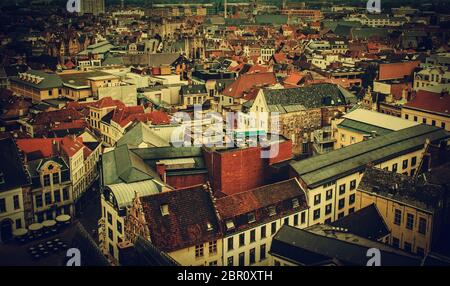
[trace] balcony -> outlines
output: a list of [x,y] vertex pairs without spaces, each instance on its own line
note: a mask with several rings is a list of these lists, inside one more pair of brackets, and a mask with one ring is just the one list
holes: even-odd
[[333,143],[337,140],[333,137],[333,131],[330,125],[321,129],[314,131],[313,134],[314,143],[317,144]]
[[323,154],[332,151],[334,143],[336,140],[333,136],[333,131],[331,127],[332,126],[329,126],[313,132],[313,150],[314,154],[318,155],[319,154]]

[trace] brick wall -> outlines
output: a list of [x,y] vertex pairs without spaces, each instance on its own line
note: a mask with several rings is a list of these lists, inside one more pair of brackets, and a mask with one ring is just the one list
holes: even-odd
[[206,173],[204,174],[187,175],[173,176],[167,176],[166,178],[166,182],[168,185],[173,187],[177,189],[191,187],[196,185],[205,184],[208,180],[208,174]]
[[262,147],[256,147],[240,149],[236,149],[219,152],[205,149],[204,152],[205,163],[208,169],[212,187],[215,192],[219,191],[228,195],[246,191],[255,188],[259,187],[271,182],[271,171],[269,165],[292,159],[292,142],[289,140],[279,144],[278,156],[274,158],[266,159],[261,158]]

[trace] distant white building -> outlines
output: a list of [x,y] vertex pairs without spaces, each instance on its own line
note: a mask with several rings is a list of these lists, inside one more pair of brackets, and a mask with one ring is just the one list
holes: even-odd
[[95,15],[104,14],[105,12],[105,0],[81,0],[81,10],[80,14],[90,14]]
[[371,27],[378,27],[393,26],[397,27],[402,26],[409,21],[408,20],[408,19],[404,17],[393,17],[389,15],[385,14],[356,14],[358,15],[353,15],[346,19],[349,21],[355,21],[359,22],[364,25]]
[[449,87],[450,81],[450,73],[447,68],[441,67],[429,67],[431,68],[426,68],[420,71],[415,73],[414,78],[413,89],[416,90],[425,89],[429,87],[434,87],[433,90],[437,92],[440,92]]

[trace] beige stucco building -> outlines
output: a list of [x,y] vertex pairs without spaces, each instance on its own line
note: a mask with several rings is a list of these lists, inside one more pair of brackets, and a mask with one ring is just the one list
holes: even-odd
[[444,205],[444,195],[440,186],[431,184],[409,177],[384,170],[375,168],[368,168],[357,191],[356,208],[360,209],[372,204],[375,204],[391,232],[387,242],[395,247],[403,249],[409,252],[417,253],[422,256],[430,252],[434,241],[438,238],[437,235],[442,227],[442,220]]
[[446,145],[450,134],[441,129],[424,125],[417,125],[352,145],[322,155],[291,163],[291,176],[298,178],[302,187],[306,190],[308,197],[310,224],[323,223],[330,223],[356,210],[356,191],[368,164],[373,165],[378,168],[406,175],[414,175],[424,154],[427,140],[437,143],[443,141]]
[[340,118],[332,121],[333,136],[335,140],[334,145],[334,149],[339,149],[354,144],[379,136],[385,135],[391,132],[396,131],[413,126],[418,125],[418,123],[413,122],[392,116],[365,109],[357,109],[344,115]]

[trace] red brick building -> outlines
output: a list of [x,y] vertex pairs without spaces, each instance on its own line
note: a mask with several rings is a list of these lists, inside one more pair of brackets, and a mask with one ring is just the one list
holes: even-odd
[[275,164],[287,161],[293,159],[292,148],[292,141],[281,138],[280,142],[271,146],[279,146],[278,153],[274,158],[262,158],[262,152],[267,149],[260,147],[262,146],[254,147],[223,149],[204,149],[205,164],[208,169],[212,187],[215,192],[219,192],[226,195],[230,195],[250,190],[264,185],[271,181],[272,175],[272,170],[270,167]]

